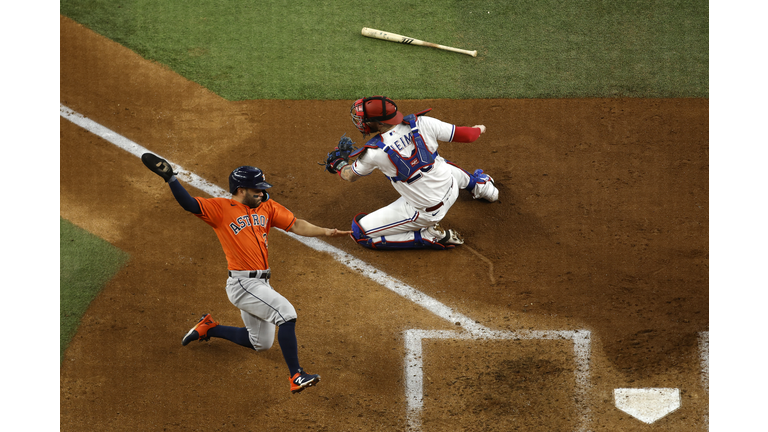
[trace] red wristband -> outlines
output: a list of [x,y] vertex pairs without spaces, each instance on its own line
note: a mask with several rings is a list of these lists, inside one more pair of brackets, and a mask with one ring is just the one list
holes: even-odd
[[471,127],[457,126],[455,129],[454,136],[451,142],[458,142],[469,143],[473,142],[478,139],[481,133],[481,128]]

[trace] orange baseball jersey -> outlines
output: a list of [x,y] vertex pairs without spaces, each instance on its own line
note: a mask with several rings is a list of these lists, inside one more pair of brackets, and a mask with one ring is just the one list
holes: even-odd
[[226,256],[229,270],[264,270],[269,269],[268,260],[268,243],[267,236],[272,226],[288,231],[293,225],[296,219],[293,213],[280,204],[271,199],[263,203],[255,209],[249,207],[232,199],[222,198],[207,198],[196,197],[202,212],[198,217],[213,227]]

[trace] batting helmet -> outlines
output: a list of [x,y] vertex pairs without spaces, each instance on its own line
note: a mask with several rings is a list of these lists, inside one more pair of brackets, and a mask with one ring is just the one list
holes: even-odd
[[350,112],[353,122],[359,131],[366,135],[371,133],[371,128],[365,123],[376,121],[387,124],[394,125],[401,123],[403,119],[402,113],[398,111],[396,104],[389,98],[382,96],[374,96],[366,98],[358,99],[352,106]]
[[266,182],[264,174],[260,169],[250,166],[241,166],[232,171],[229,177],[229,185],[230,193],[236,194],[238,188],[244,188],[263,189],[270,188],[273,186]]

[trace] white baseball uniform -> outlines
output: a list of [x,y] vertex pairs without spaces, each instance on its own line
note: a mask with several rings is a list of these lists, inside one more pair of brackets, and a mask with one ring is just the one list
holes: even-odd
[[[466,188],[470,182],[470,175],[460,168],[447,162],[442,156],[436,155],[438,148],[438,141],[451,142],[454,136],[455,126],[431,117],[419,116],[415,122],[429,152],[436,156],[432,167],[426,167],[406,181],[395,180],[398,171],[387,152],[380,148],[367,148],[356,160],[352,166],[354,173],[361,176],[367,176],[377,169],[390,178],[392,185],[402,197],[391,204],[365,216],[357,221],[365,233],[376,244],[384,237],[386,242],[413,242],[417,230],[423,239],[434,242],[440,239],[426,229],[441,221],[458,197],[460,190]],[[411,128],[407,123],[401,123],[379,136],[383,144],[394,150],[405,159],[409,158],[415,150]],[[487,186],[478,184],[475,188]]]

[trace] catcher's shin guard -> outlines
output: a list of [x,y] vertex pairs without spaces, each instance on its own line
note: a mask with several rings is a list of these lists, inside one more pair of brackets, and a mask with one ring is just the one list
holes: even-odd
[[421,231],[413,231],[413,238],[408,240],[394,241],[389,240],[386,236],[368,239],[368,245],[360,243],[363,246],[378,250],[393,250],[416,249],[428,249],[443,250],[453,248],[454,244],[449,244],[441,241],[435,242],[429,240],[423,237]]
[[354,218],[351,226],[352,236],[356,241],[359,245],[369,248],[373,248],[371,240],[365,233],[358,221],[363,217],[367,215],[367,213],[358,213]]
[[386,236],[370,238],[366,236],[364,231],[359,224],[359,220],[367,214],[361,213],[355,216],[352,225],[352,236],[360,246],[371,249],[384,250],[424,249],[427,248],[439,250],[449,249],[455,246],[451,244],[445,244],[435,241],[431,241],[422,237],[421,231],[413,231],[413,239],[402,241],[389,241]]

